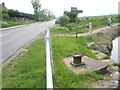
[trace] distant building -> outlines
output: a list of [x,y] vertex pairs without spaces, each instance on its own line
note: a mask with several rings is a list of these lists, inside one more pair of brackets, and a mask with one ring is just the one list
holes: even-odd
[[5,7],[5,3],[3,1],[1,5],[0,3],[0,9],[8,9]]

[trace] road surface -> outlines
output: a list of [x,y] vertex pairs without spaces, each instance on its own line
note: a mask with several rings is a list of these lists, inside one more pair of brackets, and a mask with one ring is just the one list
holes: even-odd
[[36,24],[27,25],[22,27],[6,30],[4,30],[3,29],[2,34],[0,34],[0,50],[2,47],[2,57],[0,57],[0,61],[1,59],[3,63],[4,62],[19,49],[29,42],[33,40],[38,37],[39,37],[39,38],[44,36],[43,33],[44,32],[46,31],[48,27],[52,27],[55,26],[54,21],[54,20],[50,21],[38,23],[34,23]]

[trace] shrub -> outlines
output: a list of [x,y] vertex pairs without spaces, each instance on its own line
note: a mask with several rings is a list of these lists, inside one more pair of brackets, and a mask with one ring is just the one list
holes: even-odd
[[69,23],[69,19],[70,20],[68,16],[61,16],[60,18],[59,16],[59,21],[60,25],[64,26]]
[[35,16],[32,14],[23,13],[16,10],[9,9],[8,11],[8,15],[11,17],[18,17],[29,18],[30,19],[35,20]]
[[66,15],[70,18],[70,22],[75,22],[77,17],[77,13],[72,12],[68,12],[66,11],[65,10],[64,15]]
[[9,15],[7,13],[3,13],[2,16],[3,19],[8,20],[9,20]]
[[2,27],[3,28],[11,26],[6,22],[4,22],[0,21],[0,23]]
[[1,18],[2,16],[2,20],[8,20],[9,19],[8,10],[6,9],[0,9],[0,13],[1,11],[2,13],[0,16]]

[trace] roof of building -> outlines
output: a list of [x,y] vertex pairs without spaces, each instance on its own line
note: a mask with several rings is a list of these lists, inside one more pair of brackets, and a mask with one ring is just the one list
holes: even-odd
[[0,9],[8,9],[6,8],[4,3],[3,3],[1,4],[0,5]]

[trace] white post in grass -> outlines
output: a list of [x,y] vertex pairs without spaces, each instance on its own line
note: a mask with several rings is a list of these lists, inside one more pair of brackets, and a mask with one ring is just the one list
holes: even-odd
[[90,21],[89,26],[89,31],[90,29],[89,33],[90,31],[90,36],[92,39],[92,23]]
[[51,54],[50,49],[50,38],[49,31],[47,31],[46,42],[46,77],[47,89],[53,89],[53,80],[52,76],[53,78],[52,73],[52,68],[51,57],[50,52]]
[[112,21],[110,17],[109,19],[109,25],[111,28],[112,25]]

